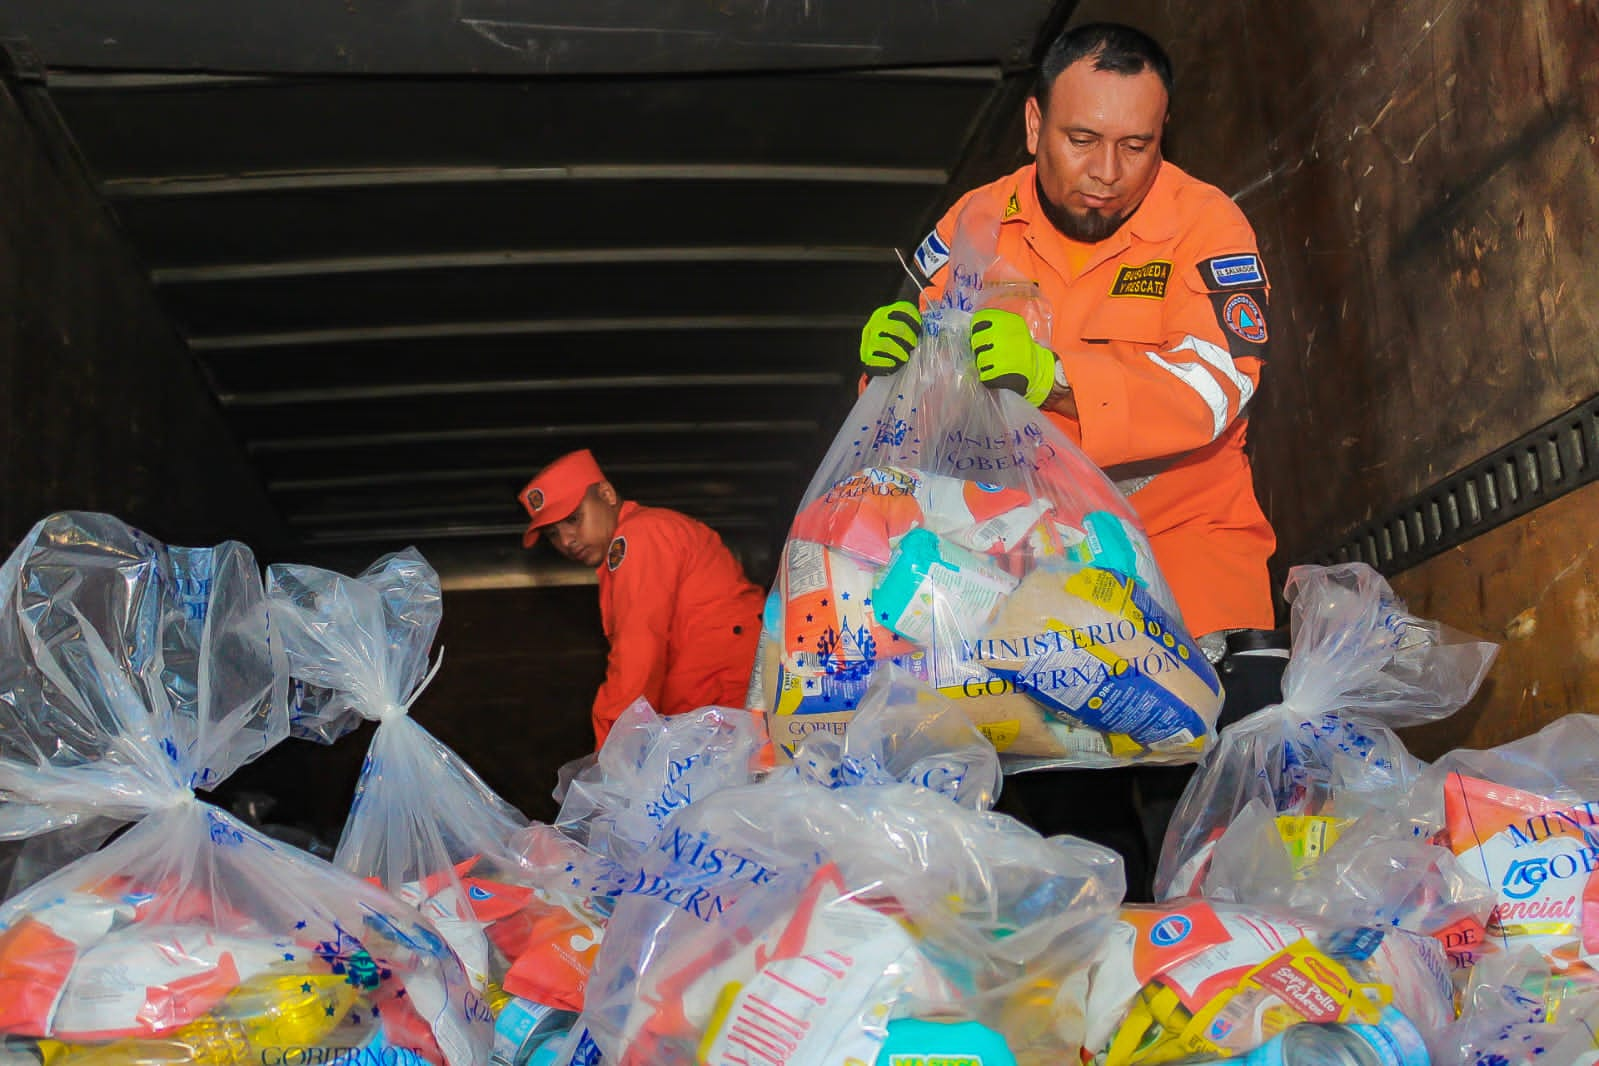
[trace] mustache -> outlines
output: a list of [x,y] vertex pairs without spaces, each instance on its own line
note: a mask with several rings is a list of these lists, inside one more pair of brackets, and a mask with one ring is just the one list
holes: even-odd
[[1035,190],[1041,210],[1052,226],[1069,239],[1085,243],[1098,243],[1115,233],[1127,219],[1129,211],[1108,212],[1097,209],[1088,209],[1080,214],[1071,212],[1063,205],[1053,201],[1038,183],[1035,176]]

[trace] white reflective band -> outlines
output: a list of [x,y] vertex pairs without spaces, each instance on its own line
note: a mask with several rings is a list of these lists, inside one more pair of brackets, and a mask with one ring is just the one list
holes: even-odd
[[1198,356],[1231,382],[1240,394],[1238,413],[1242,411],[1254,394],[1255,386],[1249,377],[1239,372],[1228,350],[1218,345],[1188,334],[1172,351],[1193,350]]
[[[1254,383],[1246,376],[1239,372],[1227,350],[1211,342],[1187,334],[1169,353],[1186,350],[1194,352],[1205,365],[1171,362],[1154,352],[1145,352],[1150,359],[1170,372],[1199,395],[1211,412],[1213,421],[1211,440],[1215,440],[1226,427],[1236,413],[1241,413],[1255,392]],[[1214,377],[1206,369],[1206,365],[1237,387],[1240,397],[1237,412],[1231,412],[1226,394]]]
[[1151,351],[1145,353],[1155,364],[1164,368],[1197,393],[1211,411],[1213,424],[1210,440],[1214,441],[1227,426],[1229,417],[1227,396],[1219,383],[1207,368],[1195,363],[1171,363],[1155,352]]

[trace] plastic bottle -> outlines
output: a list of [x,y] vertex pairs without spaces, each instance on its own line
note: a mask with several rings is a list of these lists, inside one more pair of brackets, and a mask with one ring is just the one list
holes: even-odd
[[263,1049],[314,1047],[345,1023],[359,997],[358,991],[338,975],[278,974],[257,976],[239,986],[214,1013],[198,1019],[161,1038],[125,1040],[99,1045],[69,1045],[52,1066],[161,1066],[194,1063],[204,1066],[260,1066]]
[[490,1061],[493,1066],[524,1066],[542,1044],[567,1031],[578,1017],[575,1013],[509,996],[508,1001],[497,1016],[495,1035]]
[[1383,1012],[1380,1022],[1375,1025],[1350,1024],[1300,1025],[1292,1027],[1270,1042],[1236,1061],[1239,1066],[1429,1066],[1430,1058],[1423,1038],[1413,1024],[1398,1011],[1389,1008]]

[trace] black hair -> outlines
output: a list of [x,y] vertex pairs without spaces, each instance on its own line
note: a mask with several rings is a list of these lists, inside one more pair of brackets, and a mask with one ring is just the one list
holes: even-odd
[[1052,42],[1041,61],[1033,92],[1040,108],[1045,108],[1054,83],[1059,74],[1079,60],[1092,57],[1095,70],[1131,76],[1150,70],[1159,77],[1169,96],[1173,88],[1173,72],[1170,58],[1155,40],[1141,31],[1123,24],[1101,22],[1085,24],[1066,30]]

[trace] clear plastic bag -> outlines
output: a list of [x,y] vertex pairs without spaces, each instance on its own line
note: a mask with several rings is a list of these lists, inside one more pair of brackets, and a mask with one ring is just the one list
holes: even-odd
[[1537,733],[1490,750],[1452,750],[1426,769],[1403,805],[1364,820],[1356,829],[1409,835],[1447,850],[1489,903],[1478,922],[1463,921],[1451,931],[1451,956],[1461,969],[1502,950],[1532,949],[1568,975],[1599,970],[1599,716],[1570,714],[1550,724]]
[[1328,851],[1306,863],[1273,844],[1282,838],[1277,816],[1257,800],[1251,803],[1213,853],[1212,865],[1226,874],[1212,882],[1217,891],[1248,896],[1247,902],[1287,909],[1310,920],[1331,925],[1397,928],[1437,938],[1453,968],[1469,967],[1483,922],[1492,904],[1492,894],[1453,854],[1428,840],[1398,830],[1383,813],[1372,813],[1347,826]]
[[[1399,930],[1324,925],[1292,913],[1192,899],[1169,904],[1125,907],[1087,974],[1087,1034],[1083,1061],[1100,1066],[1121,1066],[1234,1058],[1271,1043],[1278,1034],[1301,1025],[1356,1027],[1383,1030],[1377,1044],[1405,1048],[1413,1057],[1369,1059],[1386,1062],[1426,1061],[1425,1038],[1440,1031],[1453,1017],[1452,988],[1440,948],[1431,939]],[[1344,1059],[1294,1058],[1288,1061],[1340,1061]],[[1247,1062],[1284,1061],[1264,1056]]]
[[891,664],[875,673],[858,712],[842,731],[842,738],[831,731],[811,732],[793,755],[792,772],[801,779],[828,788],[904,783],[932,789],[962,806],[983,810],[992,808],[999,795],[1002,777],[996,750],[948,698],[944,698],[895,665]]
[[899,784],[826,790],[790,778],[718,792],[674,814],[636,869],[619,878],[610,933],[599,955],[583,1022],[608,1062],[666,1064],[728,1061],[753,1041],[776,1039],[788,1064],[874,1061],[891,1023],[902,1018],[971,1019],[984,1024],[1024,1062],[1058,1062],[1076,1053],[1085,1021],[1064,978],[1093,953],[1125,888],[1120,859],[1110,851],[1065,837],[1046,839],[1005,816],[962,808],[929,789]]
[[1194,894],[1236,902],[1287,903],[1300,880],[1354,820],[1369,811],[1390,808],[1408,792],[1423,768],[1392,730],[1448,716],[1473,697],[1498,648],[1410,614],[1377,572],[1361,562],[1326,567],[1302,566],[1291,570],[1284,593],[1291,606],[1292,653],[1283,678],[1284,700],[1229,727],[1189,783],[1171,819],[1154,882],[1157,899]]
[[[299,723],[305,735],[338,736],[350,714],[378,721],[334,862],[359,877],[372,879],[431,918],[467,966],[477,986],[568,1010],[580,1009],[587,972],[604,920],[583,897],[563,892],[564,868],[571,857],[477,776],[463,760],[405,713],[428,682],[428,653],[443,615],[438,575],[414,548],[383,557],[355,578],[308,566],[273,565],[268,571],[269,598],[294,677],[322,692],[319,717]],[[582,951],[572,948],[572,938],[592,940]]]
[[621,714],[594,760],[581,759],[569,781],[555,825],[603,861],[631,869],[674,812],[725,788],[747,784],[757,778],[765,739],[756,720],[744,710],[712,707],[663,718],[642,697]]
[[427,682],[429,652],[442,617],[442,595],[436,573],[415,548],[383,556],[355,580],[317,567],[277,563],[268,568],[267,583],[274,616],[288,645],[295,690],[293,729],[297,737],[331,742],[354,728],[363,720],[381,721],[402,716]]
[[78,1066],[148,1061],[250,1062],[269,1046],[311,1056],[336,1046],[385,1048],[407,1061],[472,1066],[486,1062],[491,1032],[487,1007],[471,987],[461,963],[426,919],[374,886],[251,829],[190,791],[213,786],[288,734],[287,671],[267,610],[260,574],[248,549],[230,542],[211,549],[168,548],[107,515],[59,514],[37,525],[0,571],[0,781],[9,809],[39,812],[35,824],[67,824],[89,817],[140,821],[111,844],[64,867],[0,906],[0,1032],[13,1042],[49,1039],[52,1061]]
[[[53,817],[41,809],[0,805],[0,886],[4,886],[0,899],[9,898],[74,860],[95,851],[126,823],[120,819],[83,815],[65,825],[55,825]],[[47,824],[52,826],[42,830],[38,827]]]
[[1539,1062],[1551,1066],[1594,1066],[1599,1060],[1594,1034],[1599,1031],[1599,986],[1592,973],[1573,975],[1559,972],[1535,951],[1526,948],[1497,954],[1482,961],[1472,971],[1463,994],[1459,1020],[1444,1029],[1434,1040],[1433,1062],[1438,1066],[1521,1066]]
[[770,605],[753,704],[769,712],[773,739],[793,753],[792,715],[822,715],[841,722],[858,708],[871,674],[883,661],[894,661],[957,702],[1005,758],[1007,771],[1042,766],[1194,761],[1213,735],[1223,695],[1216,674],[1187,633],[1137,519],[1109,479],[1039,411],[1013,392],[986,388],[977,377],[970,342],[971,312],[993,306],[1020,313],[1047,344],[1050,311],[1034,287],[1020,281],[994,251],[999,220],[971,208],[958,221],[947,304],[924,314],[924,339],[902,371],[873,380],[857,402],[801,500],[779,567],[776,602]]

